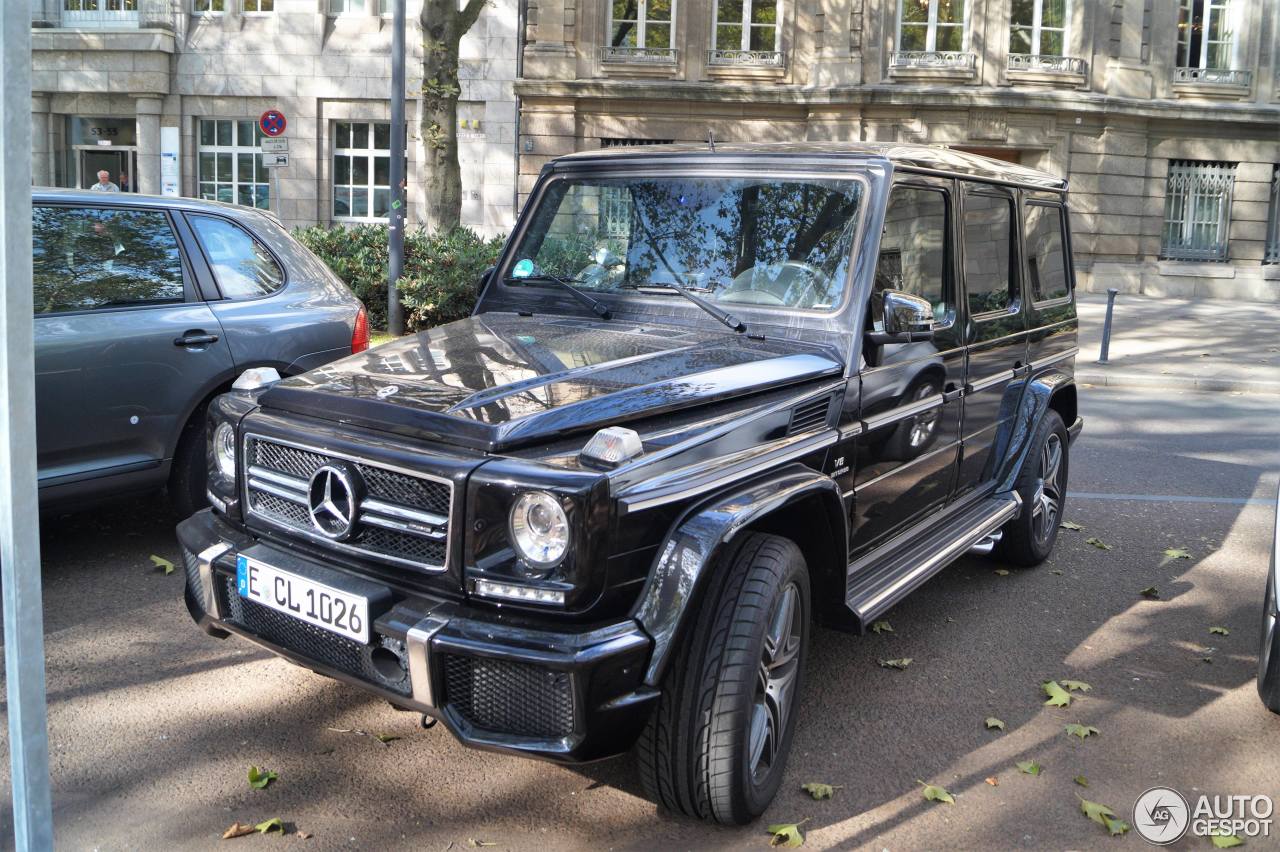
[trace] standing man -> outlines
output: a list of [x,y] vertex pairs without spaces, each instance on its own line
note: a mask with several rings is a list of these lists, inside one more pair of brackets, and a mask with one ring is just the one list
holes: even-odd
[[121,192],[119,187],[110,180],[110,173],[106,170],[100,170],[97,174],[98,182],[90,187],[90,191],[95,191],[115,193]]
[[131,191],[129,176],[126,172],[121,172],[119,178],[118,186],[121,191],[126,193]]

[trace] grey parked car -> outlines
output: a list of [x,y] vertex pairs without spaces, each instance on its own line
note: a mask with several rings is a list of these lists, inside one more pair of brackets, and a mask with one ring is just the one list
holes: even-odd
[[168,486],[175,510],[184,517],[206,504],[206,405],[248,367],[272,367],[284,375],[301,373],[368,347],[368,322],[363,305],[325,265],[290,236],[272,215],[245,207],[187,199],[40,189],[33,191],[33,265],[39,486],[42,506]]

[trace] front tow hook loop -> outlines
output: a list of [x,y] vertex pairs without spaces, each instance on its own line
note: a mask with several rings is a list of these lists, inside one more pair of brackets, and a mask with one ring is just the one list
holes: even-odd
[[421,715],[420,722],[421,729],[428,730],[434,727],[438,721],[437,719],[425,713]]

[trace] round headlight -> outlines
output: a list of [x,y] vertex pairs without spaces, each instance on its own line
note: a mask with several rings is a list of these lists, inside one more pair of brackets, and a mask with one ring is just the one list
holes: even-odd
[[213,436],[213,454],[218,471],[227,478],[234,478],[236,467],[236,452],[235,429],[231,424],[225,422],[218,425]]
[[561,562],[567,552],[569,541],[569,527],[567,517],[557,498],[545,492],[524,492],[516,501],[510,514],[510,529],[512,541],[519,555],[532,565],[541,568],[551,568]]

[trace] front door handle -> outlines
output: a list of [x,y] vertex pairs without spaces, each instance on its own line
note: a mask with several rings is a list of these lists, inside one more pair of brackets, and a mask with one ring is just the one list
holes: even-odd
[[174,346],[184,347],[205,346],[217,342],[219,338],[216,335],[204,333],[203,331],[192,331],[187,333],[180,337],[174,339]]

